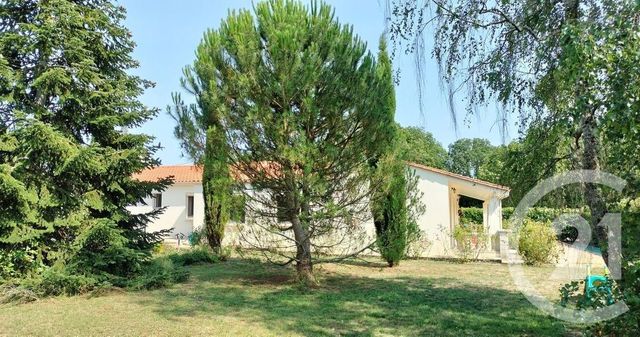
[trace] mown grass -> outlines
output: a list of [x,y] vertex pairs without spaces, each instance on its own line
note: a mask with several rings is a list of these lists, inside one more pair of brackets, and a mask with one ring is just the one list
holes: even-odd
[[[188,267],[192,274],[189,282],[161,290],[113,293],[98,297],[83,296],[50,298],[28,304],[0,306],[0,336],[7,336],[457,336],[562,336],[566,331],[565,324],[538,311],[515,289],[505,265],[486,263],[457,264],[443,261],[407,261],[397,268],[389,269],[376,262],[323,265],[318,271],[321,287],[305,291],[294,282],[292,269],[273,266],[256,259],[234,258],[226,262]],[[555,297],[560,283],[549,279],[550,268],[527,268],[527,272],[546,296]]]

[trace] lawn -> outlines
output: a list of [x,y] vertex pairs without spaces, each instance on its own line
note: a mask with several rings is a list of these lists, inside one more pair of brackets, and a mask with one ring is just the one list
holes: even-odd
[[[169,289],[151,291],[112,293],[97,297],[86,296],[49,298],[28,304],[0,306],[0,336],[7,336],[457,336],[563,336],[566,332],[565,324],[540,312],[515,290],[506,265],[487,263],[456,264],[451,262],[422,260],[406,261],[397,268],[389,269],[374,261],[323,265],[317,270],[322,286],[311,290],[301,290],[292,280],[292,268],[277,267],[255,259],[235,258],[222,264],[190,266],[192,277],[187,283],[176,285]],[[537,280],[548,297],[557,297],[558,282],[549,281],[550,268],[527,268],[527,273]]]

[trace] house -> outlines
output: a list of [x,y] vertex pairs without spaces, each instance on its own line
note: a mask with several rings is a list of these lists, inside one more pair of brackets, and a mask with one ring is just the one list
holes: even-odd
[[[481,200],[484,211],[484,227],[491,240],[488,244],[488,249],[483,253],[483,257],[491,259],[500,259],[500,246],[499,233],[502,229],[502,211],[501,200],[508,196],[510,190],[506,187],[423,165],[408,163],[409,168],[413,170],[418,180],[417,184],[425,210],[418,220],[418,224],[426,239],[419,253],[422,257],[453,257],[456,253],[456,242],[453,237],[453,231],[459,220],[459,200],[462,195]],[[135,178],[147,181],[154,181],[164,177],[173,176],[174,184],[161,193],[155,194],[142,205],[131,206],[130,210],[136,213],[147,212],[155,208],[165,207],[165,212],[149,225],[148,230],[153,231],[164,229],[172,229],[169,239],[185,239],[194,229],[203,226],[204,214],[204,205],[202,191],[202,168],[191,165],[179,165],[177,166],[162,166],[140,172]],[[373,236],[375,232],[372,221],[368,220],[363,225],[367,234]],[[236,235],[233,240],[238,240]]]
[[509,188],[488,182],[453,173],[443,170],[423,165],[408,162],[409,167],[413,169],[418,179],[417,187],[422,193],[422,202],[426,209],[418,220],[419,227],[426,234],[426,238],[430,241],[427,250],[420,255],[431,257],[451,257],[455,256],[456,243],[453,237],[454,228],[459,224],[460,197],[465,196],[482,201],[483,207],[483,223],[486,233],[491,240],[488,251],[483,253],[483,257],[491,259],[499,259],[500,248],[498,235],[502,228],[502,200],[509,196]]
[[152,232],[171,229],[171,234],[167,235],[167,239],[186,239],[193,229],[202,227],[204,220],[204,203],[202,183],[202,168],[194,165],[167,165],[145,170],[135,175],[134,178],[143,181],[153,181],[172,176],[175,182],[161,193],[155,193],[142,204],[129,207],[130,211],[137,214],[142,213],[147,213],[155,209],[165,207],[164,212],[156,219],[148,225],[147,231]]

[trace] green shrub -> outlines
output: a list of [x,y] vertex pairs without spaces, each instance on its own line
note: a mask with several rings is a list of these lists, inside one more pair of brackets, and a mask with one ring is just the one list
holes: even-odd
[[207,247],[196,247],[189,250],[180,251],[169,254],[168,257],[175,265],[181,266],[185,266],[200,263],[216,263],[221,261],[223,259],[218,255],[214,254],[212,250]]
[[192,247],[201,244],[203,240],[203,236],[202,229],[200,228],[196,228],[189,234],[188,239],[189,243]]
[[507,220],[511,217],[513,213],[515,208],[513,207],[502,207],[502,212],[503,224],[504,226],[504,220]]
[[[81,241],[82,247],[81,253],[72,256],[70,264],[66,265],[60,264],[28,277],[8,279],[0,290],[0,302],[29,302],[40,297],[92,293],[105,289],[113,290],[118,288],[141,289],[156,289],[187,280],[189,275],[184,266],[199,263],[213,263],[223,260],[220,256],[216,255],[206,247],[200,247],[189,250],[174,252],[152,259],[136,263],[136,269],[122,268],[123,264],[131,258],[130,251],[121,244],[125,241],[111,230],[110,226],[99,226],[88,232]],[[91,266],[90,257],[95,257],[95,265]],[[113,244],[110,248],[109,243]]]
[[86,293],[95,289],[100,282],[94,278],[81,275],[71,275],[67,274],[63,271],[60,271],[50,268],[42,274],[41,278],[36,278],[26,284],[31,283],[31,289],[36,292],[39,296],[77,295]]
[[23,303],[32,301],[42,297],[65,295],[69,296],[74,295],[84,294],[103,286],[111,286],[107,283],[101,283],[95,278],[83,275],[70,274],[68,269],[50,267],[40,274],[20,279],[13,279],[3,285],[0,291],[1,302],[12,302]]
[[[143,259],[135,251],[128,248],[126,239],[121,236],[119,231],[108,223],[101,223],[88,230],[77,241],[78,245],[69,259],[69,264],[60,264],[53,267],[43,267],[42,271],[18,278],[11,274],[5,279],[0,291],[0,302],[27,302],[35,300],[40,297],[92,293],[105,289],[113,290],[118,288],[141,289],[156,289],[187,280],[189,275],[184,266],[200,263],[215,263],[224,259],[226,255],[216,255],[206,247],[197,247],[193,249],[173,252],[151,259]],[[10,255],[11,252],[2,252],[3,262],[7,264],[26,259],[23,255],[17,254]]]
[[556,235],[550,223],[525,219],[519,231],[518,248],[518,252],[523,259],[525,264],[532,265],[537,265],[557,262],[558,256],[558,247]]
[[[69,274],[70,270],[63,268],[49,268],[40,275],[24,279],[17,284],[7,284],[5,290],[0,292],[0,301],[9,302],[27,302],[41,297],[65,295],[69,296],[90,293],[104,289],[112,290],[116,288],[111,283],[102,281],[93,277],[77,274]],[[129,279],[117,279],[120,283],[118,287],[134,289],[155,289],[165,287],[178,282],[186,281],[189,275],[184,267],[175,265],[169,257],[165,256],[150,260],[142,265],[140,271]]]
[[129,288],[141,290],[142,289],[148,290],[162,288],[166,287],[172,284],[186,281],[189,276],[189,272],[180,266],[176,266],[169,257],[159,257],[154,259],[145,265],[142,273],[128,283]]
[[482,223],[466,223],[455,227],[453,235],[456,242],[457,253],[462,262],[466,262],[478,258],[479,254],[487,247],[488,237],[486,230]]
[[38,256],[38,251],[27,246],[22,249],[16,250],[4,250],[0,249],[0,280],[20,277],[27,274],[36,273],[44,268],[44,266]]
[[483,208],[471,207],[466,207],[464,208],[460,208],[460,224],[483,224],[484,220]]
[[71,274],[93,275],[101,281],[110,282],[117,286],[126,286],[127,280],[141,273],[142,265],[150,258],[140,250],[131,247],[131,242],[123,235],[123,231],[117,228],[116,224],[108,220],[101,220],[96,222],[82,232],[76,241],[74,246],[75,252],[71,257],[68,264]]
[[[590,217],[588,209],[574,208],[559,208],[537,207],[531,207],[527,212],[526,217],[532,220],[546,222],[550,222],[554,221],[557,217],[563,214],[579,214],[587,220],[589,220]],[[502,207],[502,214],[503,220],[509,219],[513,214],[516,208],[512,207]]]

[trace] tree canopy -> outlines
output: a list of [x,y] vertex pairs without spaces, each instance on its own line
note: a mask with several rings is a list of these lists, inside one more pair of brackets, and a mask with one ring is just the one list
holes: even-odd
[[456,141],[449,146],[449,149],[447,163],[447,169],[452,172],[472,177],[478,177],[482,166],[487,162],[489,158],[495,150],[488,140],[479,138],[470,139],[464,138]]
[[447,157],[447,153],[440,143],[435,139],[431,133],[426,131],[422,128],[410,126],[406,127],[398,126],[398,134],[396,144],[399,158],[402,160],[443,169],[445,168]]
[[[259,246],[272,248],[265,252],[284,259],[284,263],[295,262],[300,278],[312,278],[312,255],[325,252],[328,247],[336,247],[339,242],[319,241],[336,232],[348,234],[358,230],[366,217],[371,217],[363,198],[370,192],[364,187],[369,185],[371,159],[379,153],[378,147],[386,146],[393,130],[393,116],[389,114],[384,100],[389,94],[378,73],[376,59],[367,50],[366,44],[353,33],[352,27],[338,23],[331,6],[314,2],[308,7],[296,1],[272,0],[256,4],[253,11],[243,10],[231,12],[218,29],[207,31],[196,52],[196,62],[185,71],[192,74],[188,87],[201,103],[194,111],[206,105],[207,109],[196,113],[215,117],[228,147],[227,163],[252,186],[250,190],[238,187],[247,199],[247,221],[252,229],[247,235],[257,234],[247,240]],[[370,247],[369,242],[339,253],[348,254]]]
[[[0,2],[0,138],[0,239],[0,262],[13,261],[9,265],[22,272],[34,272],[58,262],[70,264],[79,269],[78,273],[90,273],[126,277],[135,271],[159,238],[158,233],[146,233],[145,228],[151,214],[132,215],[125,206],[141,202],[155,190],[162,190],[169,181],[141,182],[134,179],[133,174],[159,163],[154,154],[156,148],[150,136],[126,132],[153,117],[157,111],[145,107],[137,98],[151,83],[128,73],[139,64],[131,57],[134,46],[129,31],[123,27],[124,9],[106,1],[10,1]],[[110,254],[109,264],[103,259]]]

